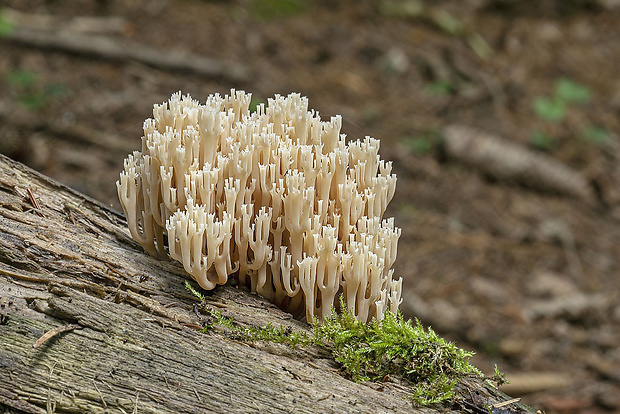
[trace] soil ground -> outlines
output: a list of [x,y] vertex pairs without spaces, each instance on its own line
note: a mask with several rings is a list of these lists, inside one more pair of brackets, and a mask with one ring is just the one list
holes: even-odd
[[[397,193],[388,210],[403,230],[395,272],[405,279],[403,311],[408,317],[417,317],[444,336],[477,353],[473,362],[489,374],[496,363],[512,383],[503,390],[548,413],[620,412],[620,141],[620,80],[616,77],[620,58],[620,8],[617,1],[514,1],[510,0],[434,1],[336,1],[252,0],[214,1],[197,0],[64,1],[18,0],[1,2],[0,31],[9,30],[0,44],[0,151],[118,209],[115,182],[127,152],[140,149],[141,124],[153,108],[179,89],[202,101],[211,92],[227,93],[232,87],[252,92],[258,102],[279,93],[301,92],[324,117],[343,114],[343,130],[352,140],[368,135],[382,139],[381,157],[393,160],[398,177]],[[97,35],[121,44],[158,49],[162,56],[185,52],[187,60],[209,57],[236,69],[214,76],[81,52],[68,53],[61,47],[35,47],[9,34],[21,27],[78,37]],[[446,128],[460,125],[476,128],[504,148],[474,162],[447,149]],[[528,173],[499,173],[488,165],[511,166],[519,152],[538,162]],[[573,185],[578,178],[586,184],[582,192],[566,191],[557,182]]]

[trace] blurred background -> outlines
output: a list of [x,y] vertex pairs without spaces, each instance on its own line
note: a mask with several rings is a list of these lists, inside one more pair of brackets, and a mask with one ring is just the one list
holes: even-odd
[[352,140],[369,135],[381,139],[381,158],[393,160],[398,179],[397,192],[388,212],[403,229],[395,273],[406,280],[402,311],[477,354],[472,362],[491,375],[496,364],[512,382],[502,390],[547,413],[620,413],[620,78],[620,0],[377,0],[373,1],[293,0],[5,0],[0,3],[0,151],[119,210],[115,184],[126,154],[139,149],[143,120],[151,115],[152,106],[180,90],[202,101],[212,92],[228,93],[232,87],[252,92],[255,105],[277,93],[302,92],[325,118],[342,113],[344,131]]

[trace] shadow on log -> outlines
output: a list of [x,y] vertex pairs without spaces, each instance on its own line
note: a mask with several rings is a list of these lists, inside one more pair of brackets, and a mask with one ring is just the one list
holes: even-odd
[[[438,409],[413,407],[407,397],[409,389],[406,385],[389,382],[357,384],[342,376],[338,366],[324,350],[312,347],[294,350],[282,345],[242,342],[221,333],[202,334],[197,330],[206,317],[196,309],[197,299],[184,288],[185,271],[175,262],[158,261],[146,255],[130,237],[123,217],[117,212],[0,154],[0,409],[4,412],[44,413],[48,412],[205,413],[332,413],[457,412],[465,409],[472,413],[485,412],[496,403],[494,412],[530,412],[529,408],[519,404],[501,405],[508,398],[480,381],[469,380],[459,385],[459,398],[450,406]],[[297,330],[308,330],[308,326],[252,294],[226,286],[208,293],[207,304],[245,326],[281,325]]]

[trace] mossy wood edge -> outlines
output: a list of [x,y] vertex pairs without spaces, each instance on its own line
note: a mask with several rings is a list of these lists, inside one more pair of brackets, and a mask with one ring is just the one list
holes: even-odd
[[[332,413],[447,412],[451,409],[416,408],[407,398],[410,388],[403,384],[354,383],[340,375],[338,365],[320,348],[292,350],[283,345],[245,343],[218,333],[202,334],[196,330],[208,316],[195,311],[196,298],[184,288],[183,278],[187,278],[180,264],[156,260],[150,257],[130,238],[124,218],[117,212],[0,154],[0,408],[5,412],[86,412],[187,413],[206,412]],[[308,332],[310,328],[254,295],[229,287],[220,287],[207,295],[207,305],[247,326],[281,325]],[[471,407],[485,407],[509,398],[480,381],[469,381],[458,386],[464,396],[461,404]],[[67,325],[74,325],[42,342],[42,335]],[[519,411],[531,411],[528,407],[519,405]]]

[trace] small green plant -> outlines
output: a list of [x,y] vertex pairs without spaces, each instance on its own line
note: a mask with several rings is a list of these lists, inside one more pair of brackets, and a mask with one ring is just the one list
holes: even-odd
[[441,138],[439,132],[430,130],[432,131],[425,131],[410,137],[405,138],[403,142],[414,154],[419,155],[426,155],[432,152],[439,146]]
[[250,3],[250,7],[249,11],[251,16],[258,19],[267,21],[284,19],[301,14],[307,9],[308,5],[305,1],[299,0],[252,0]]
[[551,122],[559,122],[563,121],[566,115],[566,107],[567,105],[565,101],[556,97],[546,97],[540,96],[535,99],[533,103],[533,109],[536,115],[543,120]]
[[555,140],[549,135],[537,129],[532,135],[530,139],[530,144],[535,148],[546,151],[552,149],[555,144]]
[[463,23],[457,18],[450,13],[445,10],[439,9],[432,14],[434,20],[438,27],[447,33],[453,35],[460,35],[465,31],[465,27]]
[[65,92],[65,87],[57,84],[47,85],[42,85],[36,72],[24,70],[15,70],[10,72],[5,76],[5,80],[17,93],[18,101],[21,105],[30,110],[37,110],[43,108],[48,104],[50,99],[62,96]]
[[488,44],[481,35],[473,30],[456,17],[440,6],[432,6],[433,2],[426,2],[419,0],[406,0],[402,1],[388,0],[383,0],[378,3],[377,8],[378,12],[386,16],[402,18],[418,19],[429,23],[435,26],[443,32],[456,37],[463,38],[469,46],[480,58],[485,59],[489,57],[493,52],[492,48]]
[[378,11],[382,14],[386,16],[404,18],[416,18],[422,16],[425,12],[425,7],[422,1],[418,0],[408,0],[400,2],[389,0],[383,0],[378,3]]
[[[415,404],[420,405],[437,404],[454,397],[454,389],[459,379],[471,376],[483,378],[482,373],[468,362],[473,353],[461,349],[439,337],[431,328],[425,329],[419,321],[404,320],[400,313],[396,314],[387,311],[383,320],[364,323],[357,320],[352,312],[348,311],[341,297],[340,308],[345,310],[339,314],[332,310],[331,315],[320,323],[317,319],[313,322],[311,334],[301,331],[294,331],[289,327],[268,325],[264,327],[245,327],[237,325],[233,318],[223,316],[221,312],[203,307],[214,322],[204,328],[201,332],[210,332],[215,324],[225,329],[225,334],[236,339],[251,342],[259,341],[284,344],[293,347],[313,345],[322,347],[330,352],[336,361],[340,363],[346,375],[354,381],[386,381],[391,375],[406,379],[413,387],[410,397]],[[186,288],[204,303],[204,297],[186,281]],[[503,378],[497,369],[496,377]]]
[[555,88],[555,96],[559,98],[568,103],[584,103],[589,101],[591,96],[590,91],[588,88],[571,80],[567,78],[562,78],[557,81]]
[[556,122],[564,121],[568,107],[573,104],[585,103],[590,100],[590,92],[588,88],[573,81],[567,78],[561,78],[556,82],[553,96],[540,96],[535,99],[533,103],[533,109],[537,116],[545,121]]
[[6,37],[12,33],[14,29],[14,24],[11,20],[6,14],[7,13],[3,10],[5,9],[0,8],[0,37]]
[[31,71],[19,70],[15,70],[10,72],[6,75],[6,80],[8,84],[16,88],[28,88],[32,87],[38,83],[38,77],[36,73]]
[[[560,124],[564,122],[569,109],[575,105],[582,104],[589,102],[591,98],[591,92],[587,87],[567,78],[561,78],[556,81],[553,94],[549,96],[537,96],[532,103],[532,109],[538,118],[546,122],[554,124]],[[599,145],[608,141],[609,133],[603,128],[590,125],[583,130],[581,137],[584,141]],[[533,147],[543,150],[549,150],[555,145],[555,141],[552,136],[537,129],[531,136],[530,142]]]
[[610,139],[610,133],[606,129],[599,126],[591,125],[583,130],[581,134],[581,139],[586,142],[591,143],[595,145],[602,145],[607,143]]
[[445,80],[438,80],[425,84],[425,91],[427,95],[436,96],[444,96],[452,94],[455,90],[453,86],[449,81]]
[[499,386],[510,383],[507,379],[505,374],[499,370],[498,366],[496,364],[494,367],[494,375],[493,379],[495,383],[494,387],[495,386],[499,387]]

